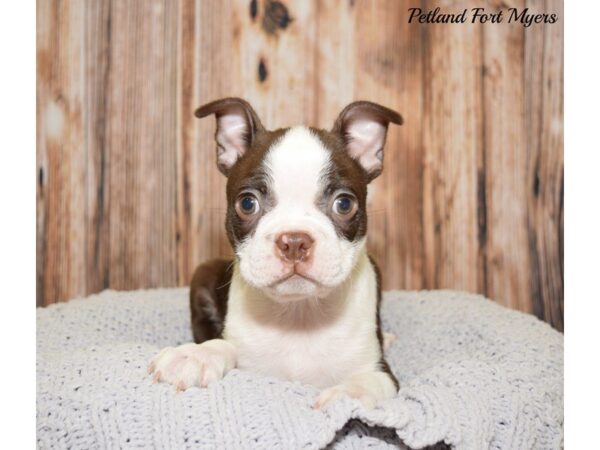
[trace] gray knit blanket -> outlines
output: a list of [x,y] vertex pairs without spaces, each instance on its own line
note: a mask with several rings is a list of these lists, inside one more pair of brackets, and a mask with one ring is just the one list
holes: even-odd
[[310,408],[318,391],[312,387],[234,370],[206,389],[192,388],[179,394],[168,384],[153,384],[146,370],[149,361],[161,348],[192,341],[186,288],[125,292],[106,291],[97,295],[37,310],[37,442],[39,448],[105,449],[122,448],[191,449],[389,449],[422,448],[443,442],[455,449],[560,449],[563,444],[563,336],[532,316],[508,310],[480,296],[450,291],[407,292],[387,292],[382,305],[382,327],[397,336],[385,355],[401,385],[398,396],[367,412],[356,400],[344,399],[323,412]]

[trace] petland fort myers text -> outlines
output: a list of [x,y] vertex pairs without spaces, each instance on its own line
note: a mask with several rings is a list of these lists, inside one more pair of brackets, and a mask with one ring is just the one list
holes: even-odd
[[558,15],[555,13],[531,13],[527,7],[521,10],[517,8],[509,8],[492,12],[488,12],[485,8],[481,7],[461,10],[463,12],[454,12],[450,13],[441,11],[440,6],[432,10],[424,10],[420,8],[408,8],[409,16],[408,23],[434,24],[439,23],[505,23],[519,23],[525,27],[529,27],[534,24],[543,24],[541,23],[553,24],[558,21]]

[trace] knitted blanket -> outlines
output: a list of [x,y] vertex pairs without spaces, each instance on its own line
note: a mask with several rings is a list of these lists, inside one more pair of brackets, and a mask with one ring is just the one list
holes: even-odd
[[106,291],[101,294],[37,310],[37,440],[39,448],[103,449],[108,448],[295,449],[422,448],[442,442],[456,449],[561,449],[563,437],[563,336],[532,316],[505,309],[482,297],[453,291],[386,292],[382,306],[382,327],[398,336],[385,355],[401,385],[398,396],[367,412],[357,400],[343,399],[323,412],[310,408],[318,391],[310,386],[277,380],[234,369],[223,380],[205,389],[193,388],[178,394],[170,384],[153,384],[146,370],[149,361],[161,348],[191,341],[187,288],[125,292]]

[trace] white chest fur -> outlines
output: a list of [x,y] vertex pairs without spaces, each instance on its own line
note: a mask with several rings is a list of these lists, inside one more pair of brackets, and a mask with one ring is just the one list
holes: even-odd
[[376,334],[377,292],[375,272],[366,254],[363,251],[349,279],[326,298],[285,303],[274,302],[246,283],[241,277],[236,266],[230,288],[224,337],[238,348],[238,368],[293,381],[298,381],[323,388],[335,385],[352,374],[375,370],[381,356],[380,348]]

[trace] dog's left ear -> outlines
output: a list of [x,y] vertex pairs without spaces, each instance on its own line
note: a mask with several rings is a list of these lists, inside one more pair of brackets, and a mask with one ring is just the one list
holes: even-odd
[[378,104],[366,101],[357,101],[346,106],[336,120],[332,132],[340,134],[344,140],[349,155],[359,163],[367,173],[370,182],[382,172],[383,166],[383,148],[385,144],[387,129],[390,122],[400,125],[404,122],[402,118],[397,112]]

